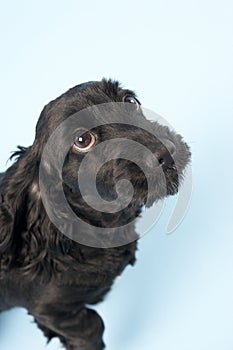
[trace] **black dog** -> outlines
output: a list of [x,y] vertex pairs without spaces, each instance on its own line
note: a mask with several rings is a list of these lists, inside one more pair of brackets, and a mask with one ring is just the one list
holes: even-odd
[[[14,155],[18,159],[0,178],[0,261],[1,265],[0,286],[0,312],[16,306],[25,307],[33,317],[48,339],[58,336],[67,350],[99,350],[105,348],[101,337],[105,326],[96,312],[85,305],[100,302],[110,289],[116,276],[120,275],[126,266],[135,262],[135,256],[137,235],[134,229],[134,219],[139,215],[144,204],[149,206],[162,197],[176,193],[182,173],[190,158],[189,149],[180,136],[155,122],[147,121],[140,108],[140,104],[132,91],[122,89],[117,82],[103,80],[99,82],[92,82],[78,85],[47,105],[42,112],[36,128],[36,137],[32,146],[27,148],[20,147]],[[62,170],[62,185],[67,201],[74,212],[84,224],[78,227],[78,238],[72,239],[70,233],[62,234],[46,211],[46,206],[41,197],[41,190],[39,182],[39,170],[44,149],[51,135],[59,125],[72,115],[91,106],[121,101],[128,119],[125,125],[123,118],[119,123],[107,122],[104,114],[92,114],[92,118],[100,118],[99,125],[88,130],[86,125],[82,133],[75,130],[69,149],[66,153]],[[121,179],[130,180],[134,190],[133,195],[127,206],[113,212],[92,208],[83,197],[92,195],[92,189],[88,190],[89,178],[93,171],[92,160],[96,159],[95,148],[103,142],[115,138],[124,138],[135,142],[132,151],[147,171],[147,175],[134,160],[124,158],[124,149],[120,143],[111,145],[102,152],[111,152],[116,155],[97,171],[96,184],[99,195],[109,204],[118,198],[118,191],[116,185]],[[54,204],[55,216],[62,216],[62,208],[56,199],[56,183],[51,173],[56,173],[56,169],[43,163],[42,170],[55,191]],[[85,169],[87,181],[84,196],[81,192],[77,176],[81,163],[87,156],[91,157]],[[148,158],[135,143],[142,145],[156,156],[157,162]],[[106,229],[105,236],[94,237],[99,228]],[[106,231],[108,239],[101,246],[93,242],[106,238]],[[107,232],[113,227],[113,244]],[[90,232],[85,231],[85,223],[89,224]],[[149,190],[148,173],[153,189]],[[140,125],[135,125],[135,120],[139,121]],[[83,244],[87,236],[87,244]],[[120,232],[122,226],[126,227]]]

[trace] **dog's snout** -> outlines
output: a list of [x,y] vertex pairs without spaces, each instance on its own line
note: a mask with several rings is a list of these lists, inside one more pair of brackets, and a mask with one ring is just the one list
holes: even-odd
[[176,151],[176,149],[175,145],[172,141],[168,140],[166,140],[161,142],[161,146],[157,149],[155,153],[156,157],[157,158],[160,165],[164,167],[162,168],[167,168],[173,166],[174,162],[174,161],[173,157]]

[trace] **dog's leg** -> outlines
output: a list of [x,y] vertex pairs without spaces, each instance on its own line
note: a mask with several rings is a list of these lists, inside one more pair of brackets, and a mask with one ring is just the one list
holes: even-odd
[[49,339],[58,336],[61,341],[64,345],[67,350],[101,350],[105,348],[104,344],[102,340],[102,336],[104,329],[103,322],[99,315],[93,310],[87,308],[83,308],[76,313],[66,314],[60,312],[52,315],[42,315],[34,316],[37,323],[39,327]]

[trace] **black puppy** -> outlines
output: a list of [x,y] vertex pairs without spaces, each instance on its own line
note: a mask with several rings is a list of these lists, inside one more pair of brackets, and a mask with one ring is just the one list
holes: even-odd
[[[137,235],[134,228],[134,219],[139,215],[144,204],[148,206],[167,195],[176,193],[182,173],[190,158],[189,149],[180,136],[155,122],[150,122],[144,117],[137,99],[132,91],[120,88],[119,83],[105,80],[78,85],[47,105],[42,112],[36,128],[36,137],[33,145],[27,148],[20,147],[15,154],[17,160],[0,178],[0,312],[16,306],[25,307],[33,317],[48,339],[58,336],[67,350],[99,350],[105,348],[101,337],[105,326],[96,312],[85,305],[100,302],[110,289],[115,279],[128,264],[133,264],[135,260],[136,243]],[[69,148],[66,152],[61,172],[56,169],[56,157],[50,156],[47,163],[42,161],[42,155],[50,137],[59,125],[73,115],[82,110],[86,111],[85,121],[98,119],[97,125],[88,129],[88,124],[73,130]],[[63,191],[70,207],[80,220],[71,233],[65,225],[60,229],[52,219],[56,217],[61,221],[67,217],[57,196],[57,178],[61,179]],[[119,191],[116,184],[125,179],[131,182],[134,190],[132,197],[125,207],[116,207],[112,212],[107,210],[108,204],[124,202],[124,195],[119,202]],[[119,122],[107,118],[109,110],[105,113],[89,111],[88,107],[114,102],[119,103],[126,109],[119,114]],[[42,197],[42,186],[39,181],[40,166],[42,170],[42,182],[47,180],[54,192],[52,214],[48,212],[46,202]],[[96,189],[106,206],[98,210],[87,201],[88,197],[95,205],[95,196],[89,185],[92,173],[96,171]],[[111,152],[112,158],[105,162],[97,171],[93,166],[95,159]],[[131,146],[132,159],[125,157],[125,148],[122,144],[122,138],[135,142]],[[108,139],[114,141],[99,154],[95,154],[95,148]],[[79,170],[84,176],[84,192],[80,189],[78,176]],[[66,134],[63,129],[63,135],[56,146],[67,144]],[[146,148],[156,156],[157,162],[143,153]],[[90,157],[84,169],[79,168],[86,157]],[[124,112],[128,121],[122,117]],[[136,145],[143,145],[143,149]]]

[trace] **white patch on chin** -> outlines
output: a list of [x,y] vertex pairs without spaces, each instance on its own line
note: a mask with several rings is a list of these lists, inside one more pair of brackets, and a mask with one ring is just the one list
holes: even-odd
[[38,184],[37,183],[33,183],[31,189],[31,193],[36,196],[37,199],[40,199],[41,195]]

